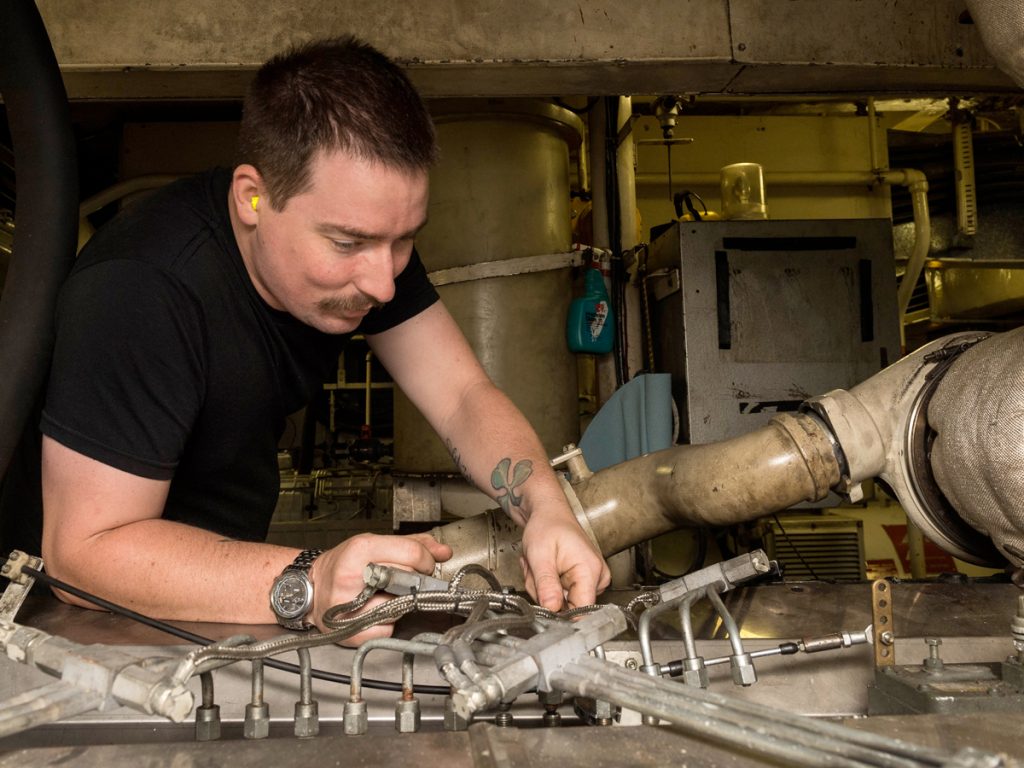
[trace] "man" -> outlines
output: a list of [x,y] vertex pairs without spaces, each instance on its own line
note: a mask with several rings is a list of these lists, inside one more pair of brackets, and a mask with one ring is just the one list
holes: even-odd
[[[276,444],[284,418],[305,404],[330,373],[346,337],[364,332],[374,353],[449,446],[460,469],[522,525],[526,587],[547,608],[590,603],[609,580],[608,569],[574,519],[536,436],[519,411],[491,383],[428,281],[412,243],[427,218],[428,170],[437,155],[432,125],[423,104],[403,73],[378,51],[349,38],[307,45],[270,60],[258,73],[243,108],[239,166],[180,182],[127,210],[89,242],[62,293],[53,366],[42,420],[43,556],[52,575],[139,611],[169,619],[316,626],[327,607],[350,600],[362,586],[362,568],[370,560],[428,572],[452,552],[428,536],[357,536],[320,555],[262,543],[277,496]],[[313,601],[289,618],[267,600],[272,584],[290,569],[308,573]],[[519,467],[499,493],[488,483],[496,467]],[[356,642],[391,631],[380,626],[352,639]]]

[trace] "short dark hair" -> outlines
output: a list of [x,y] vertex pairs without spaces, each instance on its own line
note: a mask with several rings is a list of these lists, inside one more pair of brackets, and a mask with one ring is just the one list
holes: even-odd
[[254,165],[266,182],[271,205],[279,211],[291,197],[304,191],[310,182],[310,161],[318,151],[343,150],[395,169],[412,171],[427,170],[437,159],[436,137],[432,121],[422,99],[401,69],[381,52],[349,35],[300,45],[271,58],[257,72],[244,101],[238,147],[238,162]]

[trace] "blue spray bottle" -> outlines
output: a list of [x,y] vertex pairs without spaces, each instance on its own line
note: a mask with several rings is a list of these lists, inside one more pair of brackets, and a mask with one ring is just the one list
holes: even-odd
[[601,271],[595,267],[587,270],[584,280],[584,295],[572,301],[567,318],[567,340],[570,351],[596,354],[604,354],[612,351],[614,338],[614,315]]

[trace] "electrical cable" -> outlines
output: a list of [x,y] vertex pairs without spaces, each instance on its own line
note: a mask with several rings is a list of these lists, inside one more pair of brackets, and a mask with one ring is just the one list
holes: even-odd
[[[173,625],[144,615],[73,586],[40,571],[24,565],[22,571],[50,586],[87,601],[99,607],[125,617],[149,627],[194,644],[208,646],[216,641],[177,627]],[[401,683],[371,679],[362,679],[362,687],[401,693],[403,689]],[[351,684],[350,676],[313,668],[312,677],[320,680],[347,685]],[[451,692],[449,686],[417,685],[413,688],[416,693],[434,695],[447,695]],[[300,670],[299,665],[267,658],[265,666],[299,675]]]

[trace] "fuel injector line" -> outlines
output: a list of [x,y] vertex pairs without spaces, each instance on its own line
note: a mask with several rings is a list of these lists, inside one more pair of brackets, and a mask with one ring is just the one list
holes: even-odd
[[740,630],[734,618],[726,607],[720,595],[721,587],[720,583],[710,585],[706,593],[709,600],[715,608],[728,635],[729,641],[735,656],[744,655],[745,651],[742,642]]
[[365,642],[357,648],[353,659],[350,678],[350,701],[357,701],[361,700],[362,674],[366,656],[373,650],[388,650],[408,654],[416,654],[432,656],[437,644],[420,640],[404,640],[393,638],[375,638]]
[[692,607],[694,602],[703,596],[703,591],[698,591],[686,596],[681,602],[678,608],[680,619],[681,632],[687,659],[694,659],[698,657],[698,653],[696,647],[695,637],[692,625]]
[[[99,607],[180,639],[201,646],[209,646],[217,641],[185,630],[163,621],[149,617],[95,595],[49,575],[43,571],[24,566],[22,570],[39,581],[57,589],[85,600]],[[349,685],[351,681],[348,675],[313,668],[311,672],[312,677],[327,682]],[[365,678],[362,682],[363,687],[394,692],[401,692],[401,683]],[[264,662],[267,667],[296,674],[301,671],[297,665],[275,659],[268,659]],[[432,695],[448,695],[449,686],[426,685],[417,685],[416,693]]]

